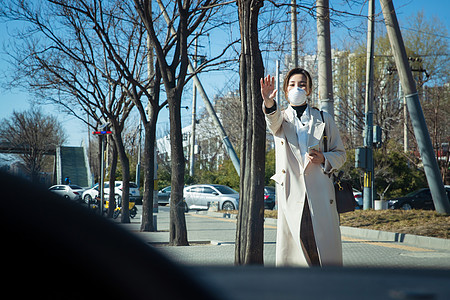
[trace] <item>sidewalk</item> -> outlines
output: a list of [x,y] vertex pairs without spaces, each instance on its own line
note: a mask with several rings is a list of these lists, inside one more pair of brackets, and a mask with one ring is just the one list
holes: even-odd
[[[157,216],[157,232],[139,232],[140,224],[140,214],[138,214],[131,224],[119,224],[137,235],[146,242],[157,248],[175,261],[187,265],[234,266],[234,251],[236,224],[236,215],[223,216],[225,214],[203,211],[193,211],[186,214],[189,246],[181,247],[168,247],[169,235],[169,207],[160,207]],[[341,227],[343,248],[344,266],[349,267],[382,267],[405,268],[431,268],[450,269],[450,240],[423,237],[347,227]],[[275,266],[276,219],[266,219],[264,227],[264,260],[265,266]]]

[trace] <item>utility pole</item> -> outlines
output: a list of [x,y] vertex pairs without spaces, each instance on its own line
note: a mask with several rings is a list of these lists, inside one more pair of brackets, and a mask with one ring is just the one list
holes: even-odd
[[368,19],[367,46],[366,71],[366,76],[365,107],[365,119],[364,142],[364,146],[366,150],[366,167],[364,173],[363,205],[364,210],[371,208],[373,208],[374,192],[374,185],[373,187],[374,180],[373,176],[374,172],[373,149],[373,84],[374,70],[373,72],[374,64],[374,20],[375,4],[374,0],[369,0]]
[[105,198],[104,191],[105,169],[105,153],[106,147],[105,136],[108,135],[112,134],[112,130],[111,132],[108,127],[110,123],[105,123],[100,126],[100,130],[96,131],[93,131],[92,134],[99,136],[100,144],[100,166],[101,164],[100,175],[99,187],[100,201],[99,205],[100,215],[104,214],[103,213],[103,205]]
[[399,26],[392,0],[380,0],[383,14],[391,47],[396,64],[399,76],[401,82],[412,124],[424,167],[425,172],[435,207],[437,212],[443,214],[450,214],[450,204],[446,194],[437,162],[427,127],[414,80],[412,74]]
[[297,31],[297,9],[296,0],[291,0],[291,68],[297,68],[298,66],[298,50]]
[[334,119],[334,105],[332,84],[333,82],[332,75],[331,52],[330,29],[329,6],[329,0],[316,0],[317,10],[317,26],[318,54],[317,52],[318,60],[318,82],[319,100],[321,103],[321,109],[329,113]]
[[[195,155],[194,150],[195,152],[195,145],[196,113],[196,86],[197,85],[193,84],[193,89],[192,110],[192,120],[191,125],[192,129],[190,139],[190,156],[189,160],[190,164],[189,172],[189,176],[193,177],[194,175]],[[197,31],[195,38],[194,62],[194,66],[193,67],[195,71],[197,68],[197,59],[198,37],[199,35]]]
[[407,153],[408,153],[409,149],[408,144],[409,146],[408,129],[407,125],[408,123],[408,117],[407,106],[406,101],[403,95],[402,86],[401,88],[401,83],[399,80],[399,99],[401,99],[403,106],[403,134],[404,138],[403,143],[404,152]]
[[404,122],[403,126],[404,136],[404,152],[407,153],[409,152],[409,145],[408,126],[408,114],[406,100],[403,96],[403,108]]
[[100,156],[101,160],[101,167],[100,182],[99,186],[100,190],[100,197],[99,210],[99,214],[102,215],[103,214],[103,210],[105,198],[104,188],[105,174],[105,150],[106,146],[105,139],[104,135],[100,135],[101,152]]

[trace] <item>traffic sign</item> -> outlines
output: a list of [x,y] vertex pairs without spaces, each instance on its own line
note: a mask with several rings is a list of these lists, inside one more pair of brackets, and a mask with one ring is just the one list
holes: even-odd
[[112,134],[112,131],[93,131],[92,134],[97,135]]

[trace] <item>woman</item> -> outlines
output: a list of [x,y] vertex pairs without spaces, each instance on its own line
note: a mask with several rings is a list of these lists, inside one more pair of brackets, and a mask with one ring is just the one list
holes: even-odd
[[[269,75],[261,80],[261,93],[264,100],[263,109],[268,127],[274,136],[276,155],[276,173],[272,178],[276,183],[276,188],[278,203],[278,212],[276,258],[276,266],[342,266],[342,250],[339,225],[339,220],[335,200],[333,183],[330,177],[333,172],[341,167],[345,161],[346,153],[337,128],[332,117],[326,112],[321,112],[307,104],[307,98],[312,92],[312,80],[310,74],[305,70],[297,67],[288,72],[284,81],[283,90],[290,105],[286,110],[280,110],[274,100],[277,91],[274,87],[274,78]],[[324,139],[326,139],[327,150],[324,152]]]

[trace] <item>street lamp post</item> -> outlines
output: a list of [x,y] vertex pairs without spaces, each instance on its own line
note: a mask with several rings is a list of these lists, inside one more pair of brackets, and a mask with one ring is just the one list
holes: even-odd
[[105,140],[105,136],[113,133],[111,132],[113,131],[108,130],[108,124],[106,124],[101,127],[106,130],[94,131],[91,133],[99,137],[101,146],[101,151],[100,155],[101,163],[101,170],[99,186],[100,190],[100,202],[99,206],[100,212],[100,216],[103,212],[104,194],[104,187],[105,165],[105,156],[104,154],[106,146]]

